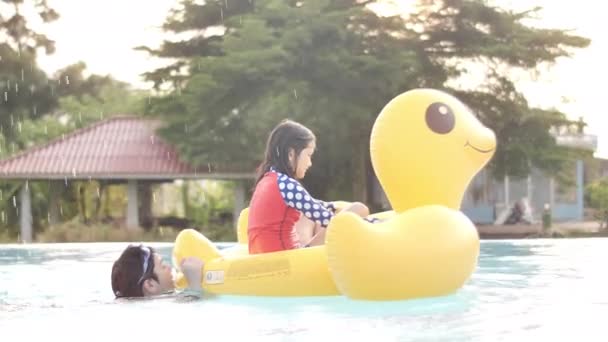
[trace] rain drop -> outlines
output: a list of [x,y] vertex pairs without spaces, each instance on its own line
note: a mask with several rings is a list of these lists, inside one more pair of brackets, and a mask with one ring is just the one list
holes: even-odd
[[5,222],[6,218],[5,217],[5,212],[3,209],[0,215],[1,215],[1,218],[2,222]]
[[15,126],[14,125],[14,118],[12,113],[10,116],[11,127]]
[[28,191],[29,187],[29,183],[26,179],[25,186],[26,191]]
[[294,87],[293,91],[295,99],[297,99],[297,92],[295,88]]
[[76,177],[76,173],[75,168],[72,168],[72,173],[73,177]]
[[37,106],[34,106],[33,109],[34,116],[38,115],[37,114]]
[[65,81],[66,85],[69,85],[69,76],[66,75],[65,77]]
[[8,102],[8,91],[7,93],[5,90],[4,95],[5,102]]
[[100,192],[100,188],[98,186],[96,190],[97,194],[97,197],[100,198],[101,196]]
[[19,87],[18,88],[18,83],[15,83],[15,92],[18,93]]
[[16,208],[17,207],[16,198],[14,195],[12,198],[13,206]]
[[225,6],[227,10],[228,7],[228,0],[225,0]]
[[48,128],[47,124],[45,124],[44,131],[45,134],[48,135]]
[[21,80],[24,81],[24,70],[22,67],[21,72]]
[[221,7],[220,10],[221,17],[222,23],[224,21],[224,17],[223,10]]
[[63,206],[64,205],[60,204],[60,214],[63,218]]
[[21,133],[22,131],[22,123],[20,122],[19,121],[17,125],[18,129],[18,132]]
[[81,112],[78,113],[79,117],[79,122],[82,123],[82,117]]
[[65,186],[67,187],[68,185],[67,177],[64,177]]
[[155,204],[157,200],[156,199],[156,193],[153,193],[152,197],[153,195],[153,201]]
[[0,190],[0,200],[4,199],[3,198],[3,193],[1,189]]

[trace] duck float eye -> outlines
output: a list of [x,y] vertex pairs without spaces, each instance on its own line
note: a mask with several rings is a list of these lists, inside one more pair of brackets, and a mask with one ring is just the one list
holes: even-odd
[[443,103],[439,102],[435,102],[428,107],[426,111],[426,122],[428,127],[434,132],[440,134],[446,134],[450,132],[454,128],[455,124],[455,117],[453,112],[450,107]]

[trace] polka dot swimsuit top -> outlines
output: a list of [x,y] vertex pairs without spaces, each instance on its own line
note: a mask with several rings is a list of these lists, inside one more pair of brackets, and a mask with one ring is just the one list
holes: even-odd
[[311,220],[319,224],[325,228],[328,226],[330,220],[335,214],[335,207],[330,203],[313,198],[301,184],[296,180],[288,176],[273,169],[269,172],[277,173],[277,180],[280,193],[287,206],[297,210]]

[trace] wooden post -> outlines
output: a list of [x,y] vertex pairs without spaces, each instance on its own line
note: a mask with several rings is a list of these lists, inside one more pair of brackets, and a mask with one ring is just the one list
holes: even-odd
[[239,216],[242,210],[246,208],[245,199],[245,185],[243,181],[235,181],[235,185],[233,217],[233,223],[236,231],[238,228],[238,222]]
[[134,229],[139,227],[138,197],[137,184],[137,180],[129,179],[127,185],[127,195],[128,199],[127,206],[127,213],[126,224],[128,229]]
[[53,180],[49,181],[49,202],[48,217],[48,221],[49,225],[55,225],[59,223],[60,219],[59,211],[60,195],[60,191],[61,187],[60,182]]
[[19,213],[20,215],[21,241],[25,243],[29,243],[33,241],[32,221],[31,198],[31,192],[27,180],[20,190],[20,209]]

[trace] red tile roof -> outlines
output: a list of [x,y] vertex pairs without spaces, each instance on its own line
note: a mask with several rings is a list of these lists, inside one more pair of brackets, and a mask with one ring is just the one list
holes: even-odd
[[162,140],[154,131],[161,122],[135,117],[112,117],[54,140],[45,145],[26,150],[16,155],[0,161],[0,178],[27,179],[54,179],[58,178],[95,179],[165,179],[188,178],[249,178],[253,176],[249,173],[222,173],[212,172],[211,166],[197,169],[180,160],[175,148]]

